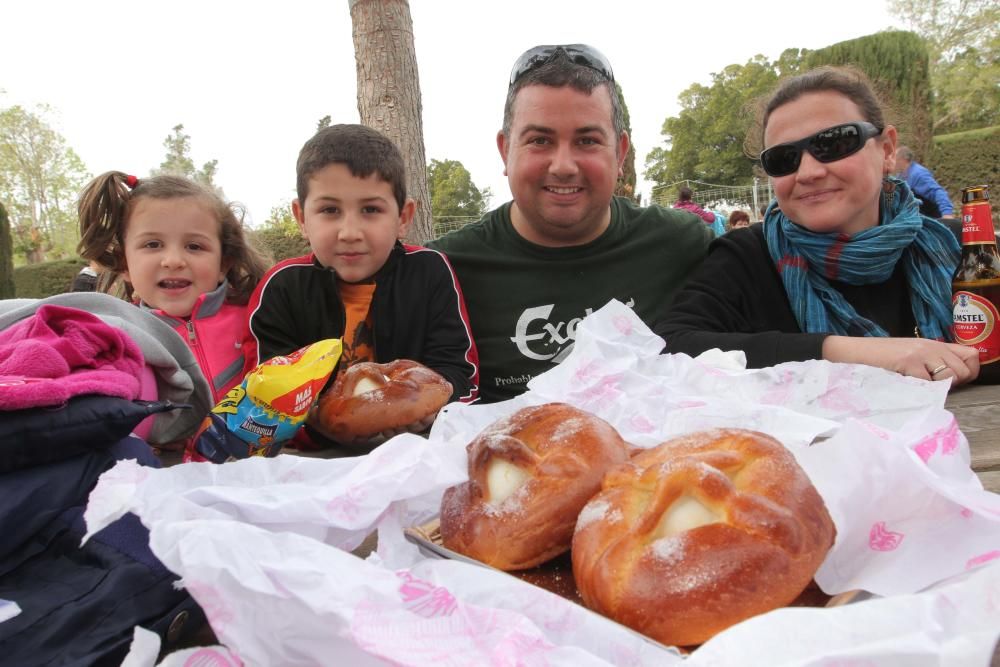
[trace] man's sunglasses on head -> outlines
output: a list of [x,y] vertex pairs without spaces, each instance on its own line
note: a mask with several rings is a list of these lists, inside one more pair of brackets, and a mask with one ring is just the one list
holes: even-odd
[[818,162],[829,163],[843,159],[857,152],[863,148],[868,139],[880,135],[883,130],[870,123],[861,121],[830,127],[797,141],[779,144],[766,149],[760,153],[760,161],[765,172],[772,177],[786,176],[797,171],[800,165],[803,151],[808,151]]
[[567,57],[573,63],[587,67],[601,74],[610,81],[614,80],[613,72],[610,63],[605,56],[591,46],[584,44],[570,44],[568,45],[542,45],[531,48],[525,52],[517,59],[511,72],[509,85],[513,85],[518,80],[527,73],[551,61],[560,53]]

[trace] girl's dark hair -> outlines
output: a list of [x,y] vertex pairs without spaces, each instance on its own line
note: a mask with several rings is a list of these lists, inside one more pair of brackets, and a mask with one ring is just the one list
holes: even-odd
[[764,146],[764,134],[771,114],[780,107],[806,94],[831,91],[841,94],[851,100],[860,110],[864,120],[880,128],[886,127],[886,106],[876,92],[875,86],[861,70],[851,66],[822,66],[804,73],[781,80],[776,89],[767,97],[758,102],[756,129],[748,134],[744,151],[755,160]]
[[690,187],[686,186],[682,186],[678,192],[678,199],[681,201],[691,201],[693,196],[693,192]]
[[227,267],[226,276],[229,286],[228,303],[245,304],[271,263],[249,242],[244,230],[242,210],[224,201],[211,189],[181,176],[165,174],[139,180],[120,171],[109,171],[93,179],[81,192],[78,207],[81,240],[78,244],[78,252],[83,258],[97,262],[103,269],[97,290],[105,292],[122,292],[129,301],[134,296],[131,285],[121,280],[122,273],[127,270],[124,251],[124,241],[128,219],[137,201],[145,197],[157,199],[196,198],[208,205],[219,223],[223,266]]

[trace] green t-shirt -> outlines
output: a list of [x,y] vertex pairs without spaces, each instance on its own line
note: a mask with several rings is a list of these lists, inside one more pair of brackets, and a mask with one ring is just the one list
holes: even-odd
[[480,359],[480,397],[487,402],[504,400],[525,392],[527,381],[563,360],[571,349],[579,321],[614,298],[628,305],[650,328],[662,318],[677,289],[703,258],[714,234],[706,224],[688,212],[656,206],[640,207],[625,198],[612,199],[610,227],[597,239],[581,246],[550,248],[528,242],[515,231],[510,220],[510,202],[487,214],[483,219],[427,244],[446,253],[459,278]]

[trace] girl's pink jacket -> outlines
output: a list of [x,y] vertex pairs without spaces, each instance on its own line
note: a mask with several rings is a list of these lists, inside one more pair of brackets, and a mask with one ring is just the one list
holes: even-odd
[[233,386],[237,385],[252,368],[247,352],[250,348],[250,336],[247,324],[246,306],[226,303],[228,283],[223,282],[218,288],[199,297],[189,318],[179,318],[168,315],[162,311],[140,304],[144,308],[172,327],[185,340],[192,351],[213,392],[214,403],[218,403]]

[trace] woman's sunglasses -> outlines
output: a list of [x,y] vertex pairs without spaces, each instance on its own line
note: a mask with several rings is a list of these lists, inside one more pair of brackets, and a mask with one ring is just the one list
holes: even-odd
[[509,85],[513,85],[518,80],[527,73],[553,60],[560,52],[573,63],[587,67],[601,74],[610,81],[614,80],[612,69],[610,64],[606,57],[594,48],[585,44],[571,44],[569,45],[543,45],[534,47],[526,51],[517,59],[511,72]]
[[778,177],[795,173],[799,168],[803,151],[808,151],[818,162],[829,163],[843,159],[857,152],[863,148],[868,139],[881,134],[883,129],[864,121],[843,124],[828,128],[800,140],[776,145],[766,149],[760,153],[761,166],[769,176]]

